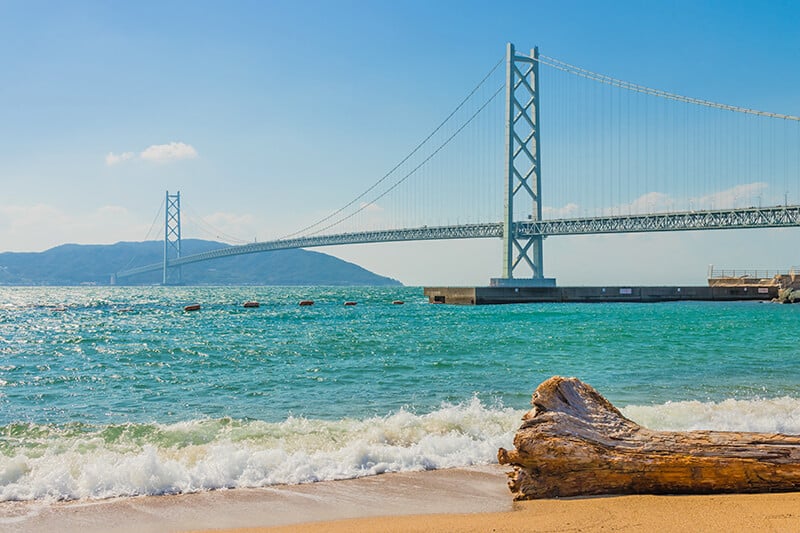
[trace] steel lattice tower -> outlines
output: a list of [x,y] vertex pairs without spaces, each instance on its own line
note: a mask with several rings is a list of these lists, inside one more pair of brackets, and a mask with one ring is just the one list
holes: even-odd
[[172,195],[167,190],[166,194],[164,247],[163,264],[163,272],[162,281],[163,285],[173,284],[180,284],[182,281],[182,270],[180,266],[176,267],[177,273],[177,281],[172,281],[169,277],[169,263],[171,259],[177,259],[181,258],[181,228],[180,205],[180,191]]
[[[508,43],[506,58],[506,185],[503,225],[503,264],[502,277],[493,279],[492,285],[518,286],[523,285],[555,285],[555,279],[545,279],[543,273],[542,249],[543,235],[523,236],[517,230],[515,219],[515,206],[526,215],[527,221],[540,221],[542,217],[541,192],[539,94],[539,75],[538,48],[534,48],[529,56],[517,55],[513,44]],[[514,278],[514,270],[524,262],[531,269],[532,278]]]

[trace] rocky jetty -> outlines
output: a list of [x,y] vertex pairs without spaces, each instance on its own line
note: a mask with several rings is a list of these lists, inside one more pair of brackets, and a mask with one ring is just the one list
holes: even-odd
[[777,299],[776,297],[775,301],[780,303],[787,304],[800,303],[800,288],[787,287],[779,289]]
[[509,475],[509,487],[515,500],[609,494],[692,494],[800,491],[800,436],[738,432],[700,431],[676,432],[650,430],[628,419],[592,387],[574,378],[552,377],[541,384],[533,394],[531,410],[526,414],[514,440],[515,450],[500,449],[497,456],[501,464],[514,466]]

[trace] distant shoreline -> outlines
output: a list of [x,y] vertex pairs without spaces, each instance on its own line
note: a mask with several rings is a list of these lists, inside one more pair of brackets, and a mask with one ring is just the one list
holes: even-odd
[[[40,252],[0,252],[0,286],[137,286],[160,285],[163,280],[163,273],[159,265],[163,263],[164,244],[160,241],[120,242],[109,245],[89,245],[65,244]],[[197,286],[403,286],[400,281],[374,273],[358,265],[321,252],[298,249],[287,249],[216,259],[182,266],[178,274],[176,267],[170,270],[169,285]],[[229,247],[225,243],[195,239],[183,239],[183,255],[189,255]],[[116,279],[116,273],[145,265],[156,265],[156,271],[145,272],[125,279],[124,283]]]

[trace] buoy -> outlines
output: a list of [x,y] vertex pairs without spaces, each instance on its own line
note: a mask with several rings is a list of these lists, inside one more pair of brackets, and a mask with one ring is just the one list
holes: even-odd
[[255,301],[248,301],[243,304],[244,309],[245,308],[257,308],[260,306],[259,302]]
[[314,304],[314,301],[312,300],[303,300],[299,302],[300,307],[301,306],[310,306]]
[[401,300],[396,300],[392,302],[392,304],[397,305],[403,305],[405,302]]
[[184,311],[196,311],[201,309],[201,305],[199,304],[191,304],[184,307]]
[[357,305],[357,302],[353,301],[347,301],[343,304],[346,306],[353,306]]

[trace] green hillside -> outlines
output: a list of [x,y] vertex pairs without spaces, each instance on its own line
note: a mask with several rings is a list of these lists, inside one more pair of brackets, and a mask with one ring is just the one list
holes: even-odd
[[[360,285],[373,286],[402,285],[397,280],[377,275],[359,266],[322,253],[298,249],[293,249],[224,258],[183,266],[183,283],[189,285],[334,285],[345,286]],[[163,241],[147,241],[143,242],[122,242],[111,245],[88,245],[66,244],[42,252],[30,253],[0,252],[0,285],[79,285],[86,284],[109,285],[112,273],[126,269],[161,262],[163,255]],[[218,242],[187,239],[182,241],[183,256],[228,246]],[[157,284],[161,282],[161,271],[124,279],[118,284],[133,285]]]

